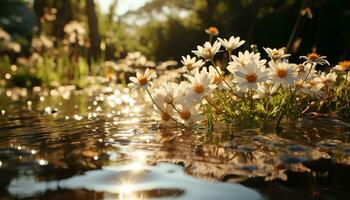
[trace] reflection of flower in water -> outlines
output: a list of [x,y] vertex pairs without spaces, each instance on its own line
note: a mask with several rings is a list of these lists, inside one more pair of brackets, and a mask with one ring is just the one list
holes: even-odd
[[[296,151],[292,152],[283,147],[290,145],[290,141],[286,140],[275,135],[269,135],[260,137],[252,141],[251,136],[243,136],[233,142],[220,142],[221,146],[213,144],[203,144],[200,142],[203,138],[194,139],[194,135],[186,135],[184,132],[181,137],[169,139],[163,138],[163,142],[161,147],[151,159],[151,163],[167,162],[174,163],[181,163],[185,168],[187,173],[193,176],[211,180],[223,180],[232,179],[240,180],[251,177],[264,177],[266,181],[277,179],[286,180],[287,178],[286,171],[303,172],[308,172],[311,170],[302,164],[302,158],[307,158],[311,160],[317,160],[321,158],[326,158],[330,155],[326,153],[322,153],[318,150],[314,149],[307,149],[304,151]],[[280,156],[287,152],[291,158],[296,158],[296,162],[292,163],[287,163],[282,161]],[[248,140],[250,142],[245,144]]]

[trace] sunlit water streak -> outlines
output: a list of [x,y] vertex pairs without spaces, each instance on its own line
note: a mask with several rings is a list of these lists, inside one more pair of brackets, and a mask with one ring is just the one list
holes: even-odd
[[[164,164],[157,166],[144,166],[136,167],[133,165],[127,165],[119,167],[110,166],[100,170],[95,170],[89,171],[80,176],[75,176],[71,178],[58,181],[44,182],[35,182],[29,178],[25,180],[21,179],[12,181],[8,187],[9,192],[15,196],[22,197],[34,196],[48,190],[69,189],[84,189],[102,192],[115,193],[119,194],[120,199],[124,199],[123,196],[131,197],[131,194],[140,191],[147,191],[157,189],[163,190],[172,189],[183,191],[176,199],[190,199],[194,200],[209,199],[213,199],[228,200],[232,199],[243,200],[257,200],[262,198],[258,193],[252,190],[238,184],[216,183],[204,181],[185,175],[182,168],[176,165]],[[175,197],[165,197],[161,199],[172,199]],[[135,199],[141,199],[134,195]]]

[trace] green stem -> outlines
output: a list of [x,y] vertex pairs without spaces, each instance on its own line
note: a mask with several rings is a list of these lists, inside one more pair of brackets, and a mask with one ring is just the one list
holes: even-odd
[[349,103],[348,87],[349,83],[348,78],[350,77],[348,77],[350,72],[347,72],[345,77],[345,81],[344,85],[346,85],[344,87],[345,91],[346,103],[346,107],[349,107],[350,106]]
[[[308,78],[314,66],[314,63],[311,64],[313,65],[311,65],[309,70],[306,76],[302,82],[300,86],[301,87],[295,88],[295,89],[293,93],[292,93],[288,102],[290,103],[291,100],[295,98],[294,97],[298,89],[302,87],[305,82]],[[279,117],[277,122],[276,127],[277,128],[279,127],[284,115],[285,115],[285,114],[287,110],[285,107],[285,103],[280,107],[284,108]]]
[[218,108],[215,104],[210,101],[208,97],[204,97],[205,100],[217,111],[229,117],[230,117],[232,116],[223,111]]
[[171,104],[175,111],[179,113],[180,115],[181,111],[172,103]]
[[252,114],[253,106],[253,91],[251,88],[249,91],[250,105],[250,111]]
[[234,92],[232,87],[227,83],[225,79],[219,71],[216,66],[212,58],[211,60],[210,60],[214,68],[220,77],[223,81],[229,88],[232,94],[239,98],[241,98],[239,95]]
[[265,97],[264,100],[264,105],[266,113],[270,113],[268,112],[269,106],[269,101],[268,97]]
[[231,60],[232,51],[228,50],[228,63],[227,63],[228,65]]

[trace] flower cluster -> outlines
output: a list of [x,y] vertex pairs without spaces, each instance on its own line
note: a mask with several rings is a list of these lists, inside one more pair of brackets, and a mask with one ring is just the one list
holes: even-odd
[[8,51],[17,53],[21,51],[21,45],[18,43],[12,40],[12,37],[4,30],[0,28],[0,52],[3,51]]
[[84,44],[84,37],[86,33],[86,31],[82,24],[80,22],[76,21],[71,21],[70,23],[66,24],[64,28],[64,32],[65,32],[67,37],[67,41],[71,44],[77,44],[81,46],[85,45]]
[[[212,43],[206,41],[203,46],[197,46],[197,50],[192,51],[196,56],[187,55],[182,57],[182,78],[172,81],[168,80],[154,85],[155,71],[148,70],[143,74],[137,73],[136,77],[131,77],[131,87],[144,88],[153,103],[157,118],[164,122],[180,123],[185,125],[197,123],[206,120],[210,123],[213,119],[220,120],[262,120],[277,119],[279,123],[283,118],[294,119],[308,112],[335,109],[350,108],[348,95],[349,89],[349,73],[350,61],[342,61],[329,72],[316,71],[316,65],[330,65],[326,58],[314,52],[300,58],[304,60],[300,63],[289,63],[290,54],[287,54],[285,48],[276,49],[264,48],[267,59],[263,59],[260,53],[245,51],[234,55],[231,53],[246,42],[237,37],[226,39],[219,38]],[[229,58],[227,64],[223,66],[216,66],[215,57],[221,49],[225,49]],[[217,32],[213,29],[205,31],[211,36],[215,36]]]
[[48,37],[44,35],[40,35],[39,37],[36,37],[32,39],[31,45],[33,49],[37,52],[42,52],[49,49],[53,47],[53,39]]

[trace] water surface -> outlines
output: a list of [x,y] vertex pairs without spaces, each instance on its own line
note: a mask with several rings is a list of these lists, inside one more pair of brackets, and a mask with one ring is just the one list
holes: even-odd
[[188,128],[160,126],[152,117],[152,112],[138,95],[127,90],[109,86],[95,87],[78,91],[71,87],[60,87],[56,89],[27,91],[23,89],[0,90],[0,199],[229,199],[348,199],[350,184],[350,142],[350,116],[310,116],[292,125],[286,125],[277,134],[270,123],[262,127],[248,125],[243,128],[233,124],[216,124],[213,131],[203,126]]

